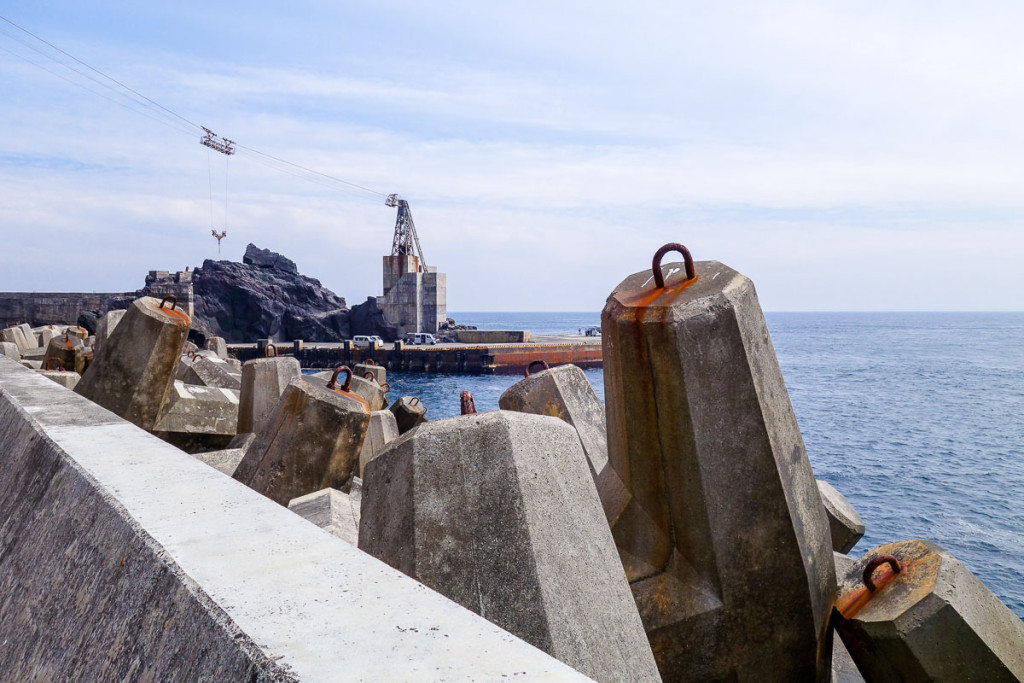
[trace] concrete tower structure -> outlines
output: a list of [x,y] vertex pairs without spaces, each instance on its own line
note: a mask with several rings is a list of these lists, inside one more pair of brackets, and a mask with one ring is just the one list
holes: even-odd
[[378,304],[388,322],[396,326],[400,337],[411,332],[422,332],[435,333],[447,317],[446,298],[446,274],[437,272],[436,267],[426,265],[407,201],[395,195],[389,195],[386,204],[398,208],[392,253],[383,257],[383,296],[378,299]]

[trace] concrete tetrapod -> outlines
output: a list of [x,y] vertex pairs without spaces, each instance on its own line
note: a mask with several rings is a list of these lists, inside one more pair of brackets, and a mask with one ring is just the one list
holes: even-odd
[[298,376],[290,381],[275,410],[264,423],[233,475],[235,479],[284,506],[293,499],[326,488],[347,489],[358,467],[358,457],[369,421],[370,411],[364,399],[346,390],[338,391]]
[[166,298],[162,301],[151,297],[143,297],[134,301],[120,322],[94,356],[92,362],[75,389],[77,393],[144,429],[152,430],[162,407],[169,396],[182,347],[186,340],[189,328],[189,317]]
[[359,475],[361,477],[367,463],[379,454],[385,446],[399,436],[397,423],[393,413],[387,410],[372,411],[366,435],[359,456]]
[[387,371],[385,367],[377,364],[371,359],[364,363],[360,363],[353,366],[353,372],[355,376],[366,378],[366,374],[370,373],[378,384],[382,385],[387,382]]
[[865,534],[865,526],[860,516],[850,502],[835,488],[823,480],[817,480],[817,484],[828,519],[832,547],[835,552],[847,554]]
[[0,354],[11,358],[18,361],[21,357],[21,353],[19,348],[16,343],[4,341],[5,342],[0,342]]
[[882,545],[865,553],[842,578],[835,611],[837,630],[865,679],[873,682],[975,681],[1024,681],[1024,624],[960,562],[934,543],[919,539]]
[[213,351],[220,360],[228,360],[228,354],[226,340],[222,337],[214,336],[207,339],[204,345],[205,350]]
[[76,337],[65,334],[51,339],[44,355],[44,366],[51,358],[59,360],[65,370],[84,374],[86,357],[84,344],[82,340]]
[[328,488],[291,500],[288,505],[288,509],[323,529],[354,546],[358,546],[358,538],[360,518],[360,499],[332,488]]
[[231,389],[241,391],[241,373],[237,372],[234,367],[219,358],[196,355],[191,358],[186,370],[179,378],[187,384],[210,387]]
[[658,674],[615,549],[578,436],[570,426],[555,418],[494,410],[426,423],[396,440],[366,465],[358,547],[598,681],[657,681]]
[[[752,282],[719,262],[694,263],[682,245],[666,245],[655,257],[654,267],[628,277],[611,293],[601,316],[610,463],[634,496],[612,529],[660,670],[666,681],[725,679],[770,681],[829,680],[832,647],[828,621],[836,585],[827,519]],[[683,250],[687,263],[661,267],[661,256],[669,250]]]
[[425,415],[427,410],[426,406],[420,401],[419,397],[402,396],[393,404],[388,409],[394,414],[398,428],[400,434],[405,434],[422,422],[428,421]]
[[119,309],[109,311],[97,320],[94,348],[94,353],[103,345],[125,314],[125,310]]
[[301,375],[300,361],[293,357],[273,357],[247,361],[243,366],[237,430],[239,434],[257,431],[261,428],[266,418],[273,412],[288,384],[292,379]]
[[[372,413],[383,409],[387,406],[386,390],[390,390],[390,386],[383,387],[374,380],[361,377],[353,371],[349,383],[349,390],[365,399]],[[332,370],[313,373],[310,377],[310,381],[315,380],[329,382],[333,376]]]
[[563,420],[575,428],[585,452],[609,524],[614,524],[629,503],[630,494],[608,461],[605,410],[582,370],[576,365],[568,364],[531,374],[527,371],[527,376],[502,393],[499,399],[499,407],[504,410],[553,416]]

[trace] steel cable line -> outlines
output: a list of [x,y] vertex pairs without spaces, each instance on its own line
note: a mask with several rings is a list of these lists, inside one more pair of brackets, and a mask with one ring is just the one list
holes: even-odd
[[[1,20],[118,86],[120,90],[76,68],[72,65],[4,31],[0,33],[81,76],[89,79],[134,104],[146,108],[143,111],[94,90],[82,83],[66,77],[5,48],[0,48],[46,71],[105,99],[189,135],[194,135],[192,128],[210,132],[205,128],[121,82],[3,16],[0,15]],[[388,193],[377,191],[301,165],[241,144],[233,142],[236,147],[247,152],[246,157],[269,168],[330,188],[366,198],[382,199],[387,197]]]

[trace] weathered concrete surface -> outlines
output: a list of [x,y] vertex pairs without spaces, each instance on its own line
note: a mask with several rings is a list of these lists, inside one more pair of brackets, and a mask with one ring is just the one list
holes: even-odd
[[398,426],[393,413],[388,410],[378,410],[371,413],[370,419],[367,430],[359,456],[358,472],[361,477],[367,463],[382,452],[385,446],[399,436]]
[[192,454],[195,458],[229,476],[233,475],[245,453],[242,448],[228,448],[225,449]]
[[[362,397],[369,404],[371,412],[384,409],[387,404],[385,389],[375,381],[358,376],[353,372],[350,382],[350,391]],[[310,382],[319,382],[326,385],[334,377],[334,371],[322,371],[306,376]],[[341,384],[346,378],[346,374],[341,374],[337,381]]]
[[865,534],[865,526],[860,516],[852,505],[838,490],[823,480],[817,480],[817,484],[828,519],[832,547],[835,552],[847,554]]
[[[836,628],[858,667],[869,681],[914,683],[926,681],[1024,681],[1024,624],[961,563],[938,546],[928,541],[918,539],[879,546],[865,553],[842,578],[839,597],[836,602]],[[872,592],[864,583],[864,573],[873,557],[889,554],[900,563],[901,571],[896,574],[888,563],[876,569],[872,574],[876,589]]]
[[[47,363],[52,358],[59,361],[64,370],[71,371],[84,375],[86,362],[84,342],[79,338],[66,334],[51,339],[43,355],[44,368],[47,367]],[[57,369],[56,364],[52,364],[50,369]]]
[[68,389],[74,389],[82,377],[77,372],[69,371],[47,370],[37,370],[38,373],[47,378]]
[[239,434],[256,431],[261,428],[268,416],[272,414],[288,384],[293,378],[301,375],[301,368],[298,360],[292,357],[256,359],[246,362],[242,368],[242,381],[237,430]]
[[696,280],[684,281],[682,263],[662,267],[668,275],[665,288],[656,289],[650,269],[630,276],[609,295],[602,317],[609,459],[634,498],[612,529],[663,677],[668,681],[726,679],[776,681],[829,679],[832,644],[828,621],[836,584],[826,516],[752,282],[717,261],[696,263]]
[[21,353],[19,348],[16,343],[4,341],[5,342],[0,342],[0,354],[16,360],[21,359]]
[[310,522],[354,546],[358,546],[358,539],[360,515],[360,499],[341,492],[335,489],[327,488],[289,501],[288,509]]
[[188,334],[189,324],[185,314],[160,307],[160,300],[148,296],[134,301],[120,322],[94,356],[93,361],[76,388],[76,392],[144,429],[152,429],[164,404],[169,396],[182,347]]
[[228,354],[226,340],[222,337],[214,336],[207,339],[204,346],[206,350],[213,351],[220,360],[228,360]]
[[658,680],[658,672],[626,582],[577,433],[564,422],[548,417],[504,411],[493,411],[426,423],[392,443],[366,467],[363,483],[359,547],[599,681]]
[[242,383],[240,374],[232,366],[225,361],[215,357],[207,357],[198,355],[193,357],[186,370],[180,379],[188,384],[210,387],[223,388],[240,391]]
[[479,680],[587,680],[571,669],[415,582],[138,428],[5,358],[0,358],[0,452],[5,473],[0,482],[0,674],[4,680],[303,681]]
[[217,434],[234,436],[236,432],[239,401],[238,392],[230,389],[191,385],[175,379],[167,400],[153,428],[154,432],[176,432],[194,434]]
[[36,340],[34,334],[31,343],[27,339],[23,330],[20,326],[6,327],[0,333],[4,342],[12,343],[16,345],[21,353],[37,348]]
[[125,314],[125,309],[111,310],[98,318],[94,346],[94,353],[103,345],[120,322]]
[[394,414],[400,434],[405,434],[419,424],[427,421],[425,414],[427,410],[426,406],[422,403],[418,397],[402,396],[388,408]]
[[369,363],[358,363],[354,365],[352,369],[355,376],[363,378],[367,378],[365,373],[370,373],[375,381],[381,385],[387,383],[387,371],[385,366]]
[[631,495],[608,460],[605,409],[579,366],[568,364],[531,374],[508,389],[499,397],[499,408],[506,410],[553,416],[563,420],[575,428],[582,444],[608,521],[613,526],[625,510]]
[[357,475],[358,457],[369,421],[370,410],[362,398],[350,393],[344,394],[297,377],[290,381],[274,411],[257,434],[256,439],[234,473],[234,478],[282,505],[287,505],[292,499],[326,488],[347,490],[353,476]]

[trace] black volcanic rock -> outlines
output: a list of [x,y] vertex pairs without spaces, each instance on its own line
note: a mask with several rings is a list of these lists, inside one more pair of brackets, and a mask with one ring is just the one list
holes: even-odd
[[259,249],[250,243],[247,248],[243,263],[207,260],[192,275],[195,311],[193,326],[208,336],[223,336],[227,342],[252,342],[262,337],[282,342],[297,339],[321,342],[341,341],[350,337],[349,312],[345,300],[322,286],[318,280],[299,274],[293,261],[276,253]]
[[387,342],[393,342],[397,337],[397,327],[388,323],[384,316],[383,311],[378,307],[376,297],[370,296],[365,303],[354,305],[351,309],[349,320],[350,329],[353,335],[377,335]]
[[251,243],[247,245],[246,251],[243,257],[243,264],[257,266],[261,268],[270,268],[294,274],[298,274],[298,270],[295,263],[282,255],[267,249],[260,249]]

